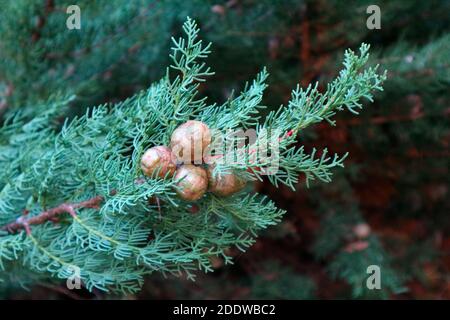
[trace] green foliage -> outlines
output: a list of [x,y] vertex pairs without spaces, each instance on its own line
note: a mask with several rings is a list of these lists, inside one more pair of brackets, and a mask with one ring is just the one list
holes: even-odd
[[[386,260],[388,256],[374,236],[368,239],[369,249],[367,250],[349,253],[345,252],[338,253],[329,266],[329,270],[331,275],[334,279],[338,278],[346,281],[352,287],[352,294],[354,298],[382,298],[387,299],[391,293],[398,294],[406,291],[406,288],[402,286],[403,278],[392,268],[390,260]],[[381,288],[378,290],[368,290],[366,282],[371,273],[367,273],[367,268],[372,265],[378,266],[380,271],[380,279]]]
[[[278,110],[270,112],[262,125],[258,125],[256,131],[258,139],[252,146],[245,145],[239,150],[233,150],[238,154],[246,154],[249,148],[261,149],[261,144],[267,144],[267,132],[273,130],[283,134],[291,130],[293,134],[289,136],[283,136],[278,140],[280,152],[280,166],[276,173],[268,175],[269,180],[276,186],[284,184],[294,189],[300,173],[305,173],[308,182],[317,178],[324,182],[331,182],[331,169],[338,166],[342,167],[346,155],[340,158],[336,154],[331,158],[327,156],[327,149],[324,150],[321,156],[316,158],[316,150],[314,149],[311,154],[306,154],[303,148],[296,148],[292,145],[299,131],[311,125],[325,120],[331,124],[336,125],[332,118],[337,111],[341,111],[345,108],[351,112],[357,114],[356,109],[362,108],[361,99],[365,98],[372,101],[372,92],[382,90],[381,84],[386,78],[385,74],[377,75],[377,67],[364,69],[363,68],[368,59],[368,45],[363,44],[358,55],[349,50],[345,53],[344,68],[340,73],[338,78],[329,84],[326,91],[322,93],[317,90],[318,85],[310,86],[305,90],[298,88],[292,92],[292,98],[287,106],[281,106]],[[272,159],[268,157],[251,163],[245,162],[239,162],[235,165],[225,164],[216,166],[215,172],[219,174],[235,169],[251,169],[255,177],[261,180],[260,168],[269,167]],[[266,77],[265,70],[253,84],[251,91],[259,85],[261,92],[257,96],[260,101],[263,88],[261,81]],[[207,110],[202,114],[207,115],[211,111]],[[243,111],[244,115],[250,113]]]
[[[217,23],[218,15],[211,12],[212,3],[205,1],[112,0],[105,2],[59,0],[44,2],[40,0],[19,0],[14,2],[1,0],[0,31],[2,38],[0,45],[0,107],[5,87],[13,90],[7,97],[9,109],[20,108],[34,114],[40,113],[32,107],[34,102],[47,99],[50,95],[59,92],[66,95],[75,95],[69,115],[82,113],[86,107],[110,101],[119,101],[150,85],[164,74],[164,67],[171,62],[167,53],[170,47],[170,36],[179,32],[178,26],[189,15],[201,20],[208,32],[205,36],[216,44],[215,60],[221,62],[213,64],[218,68],[237,60],[264,64],[260,51],[265,49],[264,43],[240,35],[254,32],[263,35],[276,26],[276,30],[286,30],[295,12],[288,11],[296,1],[287,0],[267,11],[273,1],[266,0],[245,4],[242,13],[231,9],[226,18]],[[66,29],[66,8],[74,3],[80,7],[82,28],[80,32]],[[253,47],[254,52],[236,58],[233,48],[240,47]],[[286,19],[286,12],[291,19]]]
[[[320,25],[324,31],[316,35],[313,52],[318,54],[312,61],[322,61],[330,52],[333,57],[317,71],[322,83],[326,83],[334,76],[336,63],[343,57],[339,51],[343,47],[355,47],[362,41],[370,43],[372,52],[368,65],[381,65],[388,70],[387,79],[383,84],[384,92],[378,95],[373,107],[365,109],[356,122],[344,116],[337,117],[344,130],[335,130],[336,142],[330,134],[325,142],[338,150],[344,148],[350,152],[352,163],[347,162],[344,176],[336,173],[330,186],[311,189],[307,194],[314,208],[320,207],[319,217],[322,229],[314,235],[315,241],[312,251],[319,261],[326,264],[328,272],[350,284],[350,291],[362,297],[396,297],[387,292],[400,294],[403,287],[410,287],[410,291],[397,297],[441,297],[442,287],[429,296],[417,291],[415,285],[421,286],[428,293],[434,290],[424,264],[438,265],[441,271],[445,269],[437,256],[444,254],[435,240],[436,234],[447,233],[449,201],[447,186],[449,182],[448,140],[449,70],[448,65],[450,51],[448,38],[450,22],[447,12],[450,7],[450,1],[379,1],[382,17],[382,29],[375,31],[362,27],[366,16],[364,11],[372,1],[347,1],[346,4],[330,1],[310,7],[308,20],[312,26]],[[355,266],[368,257],[383,262],[385,268],[387,263],[387,275],[382,277],[386,292],[366,291],[361,289],[361,275]],[[351,254],[343,251],[352,234],[351,227],[362,221],[377,226],[372,231],[370,244],[366,249]],[[406,228],[408,223],[416,223],[422,227],[422,232],[412,232]],[[305,132],[302,136],[308,141],[321,137],[314,132],[309,131],[310,136]],[[441,272],[440,284],[444,283],[445,271]]]
[[[23,285],[36,277],[62,279],[68,278],[76,267],[80,268],[83,283],[90,291],[95,288],[106,291],[124,293],[138,291],[146,275],[156,271],[166,274],[185,275],[193,280],[196,270],[212,271],[210,257],[222,256],[227,264],[232,262],[226,251],[229,247],[236,247],[245,252],[260,231],[279,222],[284,211],[277,208],[272,201],[263,196],[244,192],[228,198],[221,198],[208,194],[197,203],[199,210],[195,215],[190,212],[192,204],[184,202],[174,195],[174,180],[142,178],[139,166],[139,160],[144,150],[151,146],[167,143],[171,133],[178,125],[189,119],[200,119],[213,128],[219,124],[219,117],[228,118],[234,127],[256,126],[257,131],[264,128],[284,131],[306,126],[331,117],[337,110],[360,108],[359,98],[371,98],[371,91],[380,89],[384,76],[376,74],[376,68],[365,68],[368,46],[362,44],[359,55],[347,51],[342,73],[322,95],[313,86],[305,91],[297,89],[287,107],[269,114],[262,126],[248,119],[261,108],[260,103],[267,75],[263,71],[252,85],[220,107],[208,105],[205,98],[197,98],[199,83],[212,74],[202,61],[209,52],[209,45],[204,46],[197,38],[199,30],[193,20],[188,19],[184,26],[185,37],[173,41],[172,66],[163,78],[150,87],[119,103],[102,105],[87,110],[84,115],[66,120],[61,128],[56,121],[73,97],[51,97],[33,112],[11,111],[0,131],[2,172],[0,182],[0,225],[16,220],[24,211],[31,217],[65,202],[76,203],[98,196],[104,199],[101,208],[78,208],[76,214],[61,216],[57,223],[49,221],[40,225],[32,225],[30,234],[1,232],[0,241],[0,256],[1,278],[8,282],[20,264],[31,277],[24,277]],[[330,169],[342,165],[342,159],[322,157],[318,160],[299,149],[292,147],[297,138],[295,134],[281,142],[280,173],[269,178],[276,186],[279,181],[293,187],[300,171],[325,181],[330,181]],[[156,196],[162,203],[161,210],[147,201]],[[257,173],[243,175],[250,181],[259,177]],[[241,165],[231,169],[245,171],[249,166]]]
[[[334,211],[329,215],[324,217],[321,223],[321,229],[317,237],[314,249],[315,256],[320,259],[332,258],[328,266],[328,269],[332,278],[345,280],[351,286],[353,298],[388,298],[391,293],[397,294],[406,291],[402,284],[405,279],[393,268],[392,259],[388,253],[384,250],[379,241],[377,236],[371,235],[363,241],[367,243],[367,247],[363,250],[345,250],[346,243],[357,240],[352,230],[352,227],[363,222],[360,214],[356,208],[349,212],[345,212],[336,205]],[[368,290],[366,284],[366,280],[371,275],[366,272],[369,265],[375,265],[380,267],[381,277],[381,290]]]

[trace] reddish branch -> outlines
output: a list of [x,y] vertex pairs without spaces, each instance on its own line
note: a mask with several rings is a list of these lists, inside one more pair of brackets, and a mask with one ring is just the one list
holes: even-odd
[[0,230],[7,231],[10,233],[14,233],[24,228],[29,235],[30,233],[30,225],[37,225],[56,218],[60,215],[64,213],[68,213],[72,216],[76,216],[76,209],[85,208],[93,208],[98,209],[101,203],[105,198],[101,196],[97,196],[88,200],[77,203],[64,203],[54,208],[42,212],[35,216],[28,218],[24,215],[20,217],[15,221],[8,224],[0,228]]

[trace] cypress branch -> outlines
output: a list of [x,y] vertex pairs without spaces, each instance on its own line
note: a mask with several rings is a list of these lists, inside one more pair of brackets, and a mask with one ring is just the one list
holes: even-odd
[[35,216],[28,218],[25,216],[21,216],[15,221],[1,227],[0,226],[0,230],[8,231],[10,233],[14,233],[24,228],[29,235],[31,233],[29,226],[34,225],[42,224],[48,221],[56,218],[60,215],[66,213],[70,214],[72,216],[76,215],[76,210],[83,208],[89,208],[98,209],[101,203],[105,199],[101,196],[97,196],[87,200],[76,203],[63,203],[58,206],[48,210],[42,212]]
[[[203,61],[209,53],[210,45],[198,40],[199,30],[193,20],[188,19],[183,28],[186,36],[173,41],[172,64],[164,77],[149,88],[115,105],[103,105],[90,109],[83,116],[67,120],[60,129],[57,121],[73,98],[70,94],[62,97],[54,96],[36,106],[32,111],[12,114],[0,130],[1,166],[0,185],[0,269],[16,268],[7,262],[21,260],[28,273],[61,279],[71,276],[71,267],[76,266],[80,269],[80,277],[87,288],[125,293],[138,291],[146,275],[156,271],[165,274],[184,275],[193,280],[197,271],[212,271],[211,258],[221,256],[227,264],[233,261],[227,250],[233,247],[246,251],[261,231],[279,222],[284,213],[267,197],[244,190],[225,198],[208,193],[195,202],[199,212],[192,214],[192,205],[176,196],[177,180],[152,177],[142,178],[140,161],[145,150],[157,145],[167,145],[174,130],[182,123],[194,119],[220,130],[254,129],[260,142],[270,130],[280,132],[275,141],[279,144],[279,170],[267,178],[276,186],[284,184],[296,189],[300,172],[310,180],[331,181],[333,168],[342,167],[346,156],[328,155],[327,151],[307,153],[303,146],[298,147],[298,133],[306,127],[324,120],[334,125],[332,118],[337,111],[346,109],[355,114],[362,106],[361,98],[371,99],[374,91],[380,90],[385,77],[374,68],[366,68],[369,47],[363,44],[358,54],[347,50],[342,71],[323,93],[315,86],[293,90],[291,101],[263,119],[260,111],[266,107],[261,105],[268,75],[265,69],[238,95],[232,97],[222,105],[208,104],[206,98],[199,97],[199,84],[213,74]],[[247,181],[261,179],[261,168],[269,164],[264,160],[249,164],[245,162],[249,149],[252,156],[255,144],[234,149],[240,160],[237,164],[219,164],[214,169],[218,175],[232,171]],[[56,227],[45,222],[68,213],[73,219]],[[25,210],[30,211],[27,216],[17,215]],[[148,202],[153,198],[157,199],[157,206]]]

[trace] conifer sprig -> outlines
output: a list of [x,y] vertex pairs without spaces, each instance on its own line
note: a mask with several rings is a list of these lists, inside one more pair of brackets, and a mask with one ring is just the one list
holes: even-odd
[[[324,152],[319,156],[293,146],[301,129],[323,120],[330,121],[335,112],[344,108],[354,111],[361,107],[360,98],[372,98],[372,91],[380,90],[384,75],[378,75],[375,68],[363,69],[367,59],[368,46],[362,45],[359,56],[349,51],[346,55],[343,71],[323,94],[315,87],[294,90],[292,99],[288,106],[271,113],[262,121],[259,112],[268,74],[264,69],[252,84],[220,106],[207,104],[205,98],[197,98],[199,82],[213,74],[201,60],[207,57],[210,47],[197,40],[199,30],[193,20],[189,19],[184,25],[185,37],[174,41],[172,70],[168,69],[166,76],[148,89],[116,105],[103,105],[88,110],[85,115],[67,121],[60,129],[56,120],[71,98],[51,97],[41,108],[46,111],[36,117],[18,112],[0,128],[0,163],[4,169],[0,174],[0,243],[0,278],[7,278],[17,267],[16,261],[20,261],[28,277],[18,280],[24,285],[39,278],[67,279],[76,267],[86,288],[118,292],[137,292],[145,276],[153,272],[186,276],[193,279],[197,270],[212,271],[211,257],[222,256],[226,263],[233,263],[227,249],[234,246],[243,251],[253,244],[260,231],[279,222],[284,212],[266,197],[245,191],[223,198],[208,193],[196,203],[199,209],[196,214],[191,213],[192,205],[177,197],[174,190],[175,180],[142,177],[140,159],[145,149],[157,145],[166,145],[174,129],[186,120],[198,119],[215,129],[255,128],[259,139],[268,131],[278,130],[280,170],[268,178],[276,185],[282,183],[294,187],[302,171],[310,179],[317,178],[327,182],[331,180],[331,168],[343,165],[343,158],[330,157]],[[258,168],[268,164],[262,161],[251,165],[241,162],[236,165],[218,165],[216,171],[236,170],[247,180],[261,178]],[[245,146],[239,153],[243,160],[250,146]],[[148,202],[155,198],[159,199],[160,207]],[[47,220],[53,216],[60,218],[57,223]],[[21,217],[24,211],[28,212],[27,218]]]

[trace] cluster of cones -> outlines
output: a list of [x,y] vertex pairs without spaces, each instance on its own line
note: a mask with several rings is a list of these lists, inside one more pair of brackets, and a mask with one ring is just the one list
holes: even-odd
[[187,201],[195,201],[199,199],[207,192],[211,192],[219,196],[228,196],[239,191],[245,186],[245,182],[233,173],[224,174],[219,176],[213,174],[214,166],[206,164],[203,157],[207,149],[211,143],[211,132],[208,126],[203,122],[194,120],[190,120],[178,127],[173,133],[170,140],[170,146],[156,146],[146,150],[141,159],[141,166],[143,173],[147,176],[155,178],[157,177],[165,179],[172,178],[177,181],[176,193],[183,199]]

